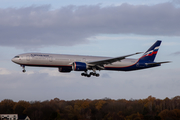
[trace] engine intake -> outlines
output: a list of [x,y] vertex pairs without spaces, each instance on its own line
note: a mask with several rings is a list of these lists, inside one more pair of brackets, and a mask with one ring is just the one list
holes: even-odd
[[83,62],[74,62],[72,65],[72,69],[75,71],[86,71],[87,69],[87,64]]

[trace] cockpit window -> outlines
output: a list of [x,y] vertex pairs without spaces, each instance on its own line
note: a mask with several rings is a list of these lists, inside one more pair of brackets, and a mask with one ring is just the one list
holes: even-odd
[[19,56],[15,56],[14,58],[19,58]]

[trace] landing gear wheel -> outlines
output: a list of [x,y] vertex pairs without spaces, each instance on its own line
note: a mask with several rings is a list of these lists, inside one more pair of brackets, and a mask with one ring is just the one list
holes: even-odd
[[101,74],[96,74],[96,77],[99,77],[100,75]]
[[88,74],[84,73],[81,73],[81,76],[85,76],[86,77],[87,76],[88,78]]
[[93,73],[93,76],[96,76],[96,73]]
[[85,73],[81,73],[81,76],[85,76]]
[[80,74],[82,75],[80,76],[91,77],[91,75],[98,77],[101,75],[99,74],[94,72],[90,72],[89,75],[86,70],[85,72]]
[[90,71],[90,75],[93,75],[95,73],[91,72]]
[[89,74],[87,74],[87,77],[91,77],[91,75]]
[[23,73],[27,72],[25,71],[27,70],[22,70]]

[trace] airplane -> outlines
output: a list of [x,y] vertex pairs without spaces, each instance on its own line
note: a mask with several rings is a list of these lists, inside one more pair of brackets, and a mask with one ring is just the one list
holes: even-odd
[[[20,54],[12,58],[12,62],[18,64],[23,68],[22,72],[26,72],[25,67],[25,66],[46,67],[55,67],[59,69],[59,72],[66,73],[68,73],[72,71],[85,71],[80,75],[87,77],[95,76],[99,78],[100,74],[95,72],[98,70],[102,70],[123,71],[130,71],[144,69],[161,66],[161,64],[165,63],[169,63],[171,61],[159,62],[154,62],[154,60],[159,49],[160,45],[162,41],[158,40],[138,59],[133,59],[127,58],[127,57],[142,53],[143,52],[139,52],[132,54],[122,56],[113,58],[111,57],[87,56],[77,55],[55,54],[41,53],[30,53]],[[88,70],[90,70],[93,72],[88,73]]]

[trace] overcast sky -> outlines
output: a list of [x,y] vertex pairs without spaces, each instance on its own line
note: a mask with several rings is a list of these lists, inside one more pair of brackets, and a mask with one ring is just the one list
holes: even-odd
[[[167,97],[171,98],[180,95],[180,74],[179,76],[180,68],[179,62],[180,58],[180,2],[177,0],[153,0],[149,1],[139,0],[113,0],[109,1],[103,0],[96,0],[86,1],[78,0],[74,1],[70,0],[63,1],[63,0],[56,1],[44,0],[0,0],[0,74],[0,100],[7,99],[11,99],[15,101],[24,100],[30,101],[33,100],[49,100],[57,97],[64,100],[85,99],[99,99],[107,97],[114,99],[141,99],[146,98],[151,95],[157,98],[163,99]],[[100,71],[100,78],[93,77],[89,78],[81,77],[81,72],[72,72],[68,74],[59,73],[57,68],[48,68],[26,67],[27,73],[21,73],[22,69],[19,65],[12,63],[11,60],[15,55],[28,52],[39,52],[46,53],[87,55],[104,56],[116,57],[137,52],[144,52],[157,40],[163,40],[156,61],[173,61],[169,64],[164,64],[158,68],[129,72]],[[142,55],[137,55],[132,58],[138,58]]]

